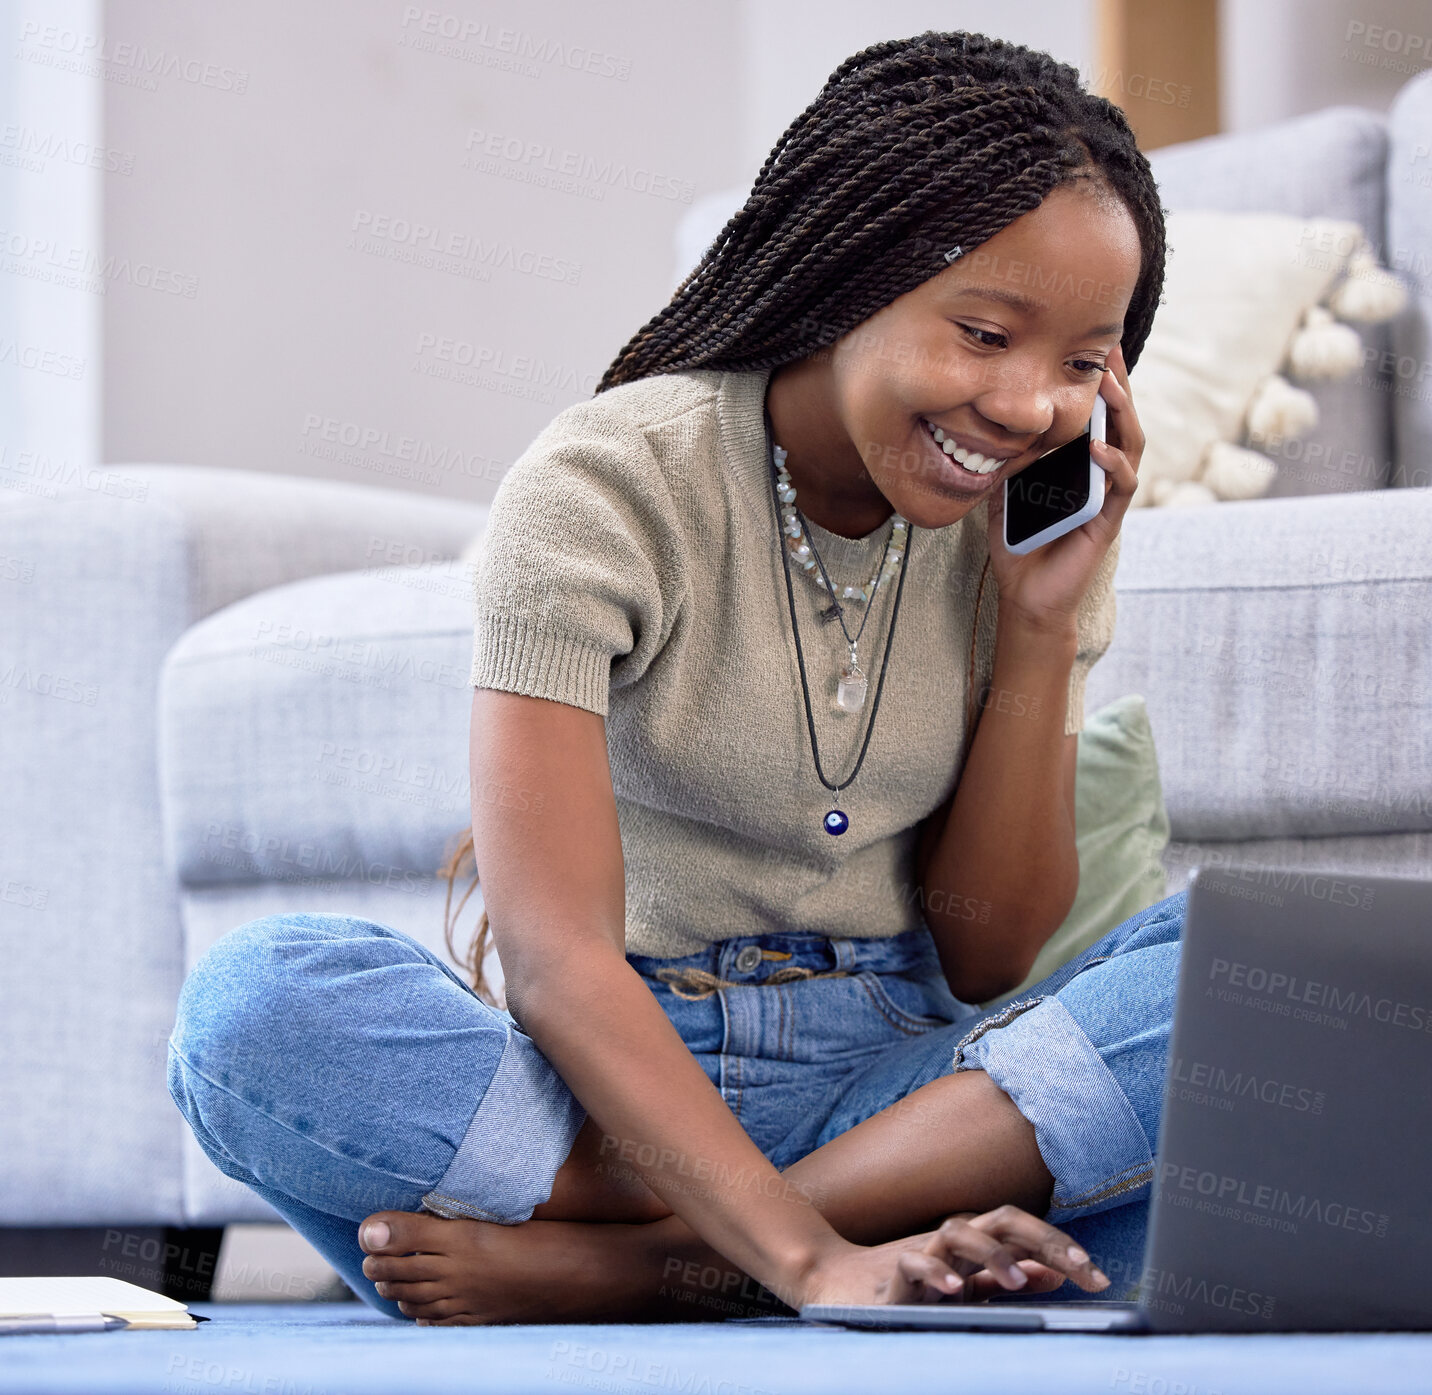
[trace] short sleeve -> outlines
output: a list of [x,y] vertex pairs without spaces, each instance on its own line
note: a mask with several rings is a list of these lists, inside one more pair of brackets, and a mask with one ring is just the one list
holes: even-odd
[[608,715],[611,691],[638,681],[670,635],[682,588],[683,556],[670,488],[642,430],[596,414],[584,402],[562,413],[506,472],[493,499],[484,533],[464,554],[473,563],[474,643],[470,685],[549,699]]
[[1085,697],[1088,675],[1095,663],[1107,652],[1114,638],[1116,615],[1116,598],[1114,579],[1122,537],[1121,531],[1115,537],[1081,602],[1077,614],[1078,646],[1069,682],[1066,711],[1065,734],[1076,734],[1083,729],[1085,718]]

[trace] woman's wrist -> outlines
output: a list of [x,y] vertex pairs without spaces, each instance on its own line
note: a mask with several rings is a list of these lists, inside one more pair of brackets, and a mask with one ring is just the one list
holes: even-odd
[[999,614],[996,624],[996,648],[1013,646],[1018,647],[1038,646],[1046,652],[1051,645],[1065,645],[1077,651],[1079,637],[1077,615],[1033,616],[1010,609]]
[[838,1257],[861,1248],[843,1237],[827,1224],[824,1234],[813,1234],[808,1240],[791,1245],[775,1257],[777,1267],[772,1277],[760,1279],[763,1285],[790,1307],[798,1311],[822,1268]]

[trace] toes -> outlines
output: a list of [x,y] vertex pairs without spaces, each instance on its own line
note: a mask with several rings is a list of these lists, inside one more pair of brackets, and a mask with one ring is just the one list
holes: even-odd
[[381,1280],[410,1282],[439,1279],[448,1271],[443,1257],[431,1254],[418,1253],[411,1255],[368,1255],[362,1263],[362,1271],[366,1277],[376,1281]]
[[416,1251],[430,1251],[438,1248],[445,1219],[431,1214],[396,1211],[380,1211],[367,1216],[359,1227],[359,1244],[369,1254],[403,1255]]
[[447,1285],[433,1281],[406,1283],[379,1281],[374,1286],[377,1294],[387,1300],[414,1305],[426,1305],[450,1297],[451,1289]]
[[465,1311],[466,1306],[463,1300],[448,1298],[426,1303],[399,1300],[398,1307],[403,1314],[425,1324],[444,1324],[454,1321],[465,1323],[477,1323],[479,1319]]

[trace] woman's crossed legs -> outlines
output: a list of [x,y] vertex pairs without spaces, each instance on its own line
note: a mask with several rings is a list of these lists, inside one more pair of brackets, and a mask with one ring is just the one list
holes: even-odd
[[[386,1313],[440,1322],[727,1316],[738,1310],[783,1310],[704,1243],[627,1169],[610,1167],[604,1136],[510,1017],[483,1005],[447,966],[407,935],[343,915],[268,916],[232,930],[199,962],[185,987],[171,1045],[170,1089],[202,1147],[221,1170],[255,1190],[322,1252],[360,1296]],[[784,1178],[809,1196],[845,1238],[872,1245],[930,1227],[945,1215],[1010,1203],[1048,1218],[1086,1246],[1114,1280],[1113,1297],[1138,1277],[1185,893],[1141,911],[1027,995],[883,1049],[843,1087],[813,1149],[784,1168]],[[357,1231],[367,1217],[387,1225],[387,1237]]]

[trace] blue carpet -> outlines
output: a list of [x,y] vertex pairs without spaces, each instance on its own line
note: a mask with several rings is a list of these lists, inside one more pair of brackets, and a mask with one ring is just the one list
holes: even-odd
[[214,1320],[193,1331],[0,1338],[0,1393],[93,1395],[409,1395],[428,1392],[615,1392],[619,1395],[816,1395],[870,1395],[874,1392],[1056,1392],[1060,1395],[1218,1395],[1428,1392],[1432,1387],[1432,1334],[1151,1337],[857,1332],[776,1319],[718,1324],[419,1328],[354,1304],[207,1305],[192,1308]]

